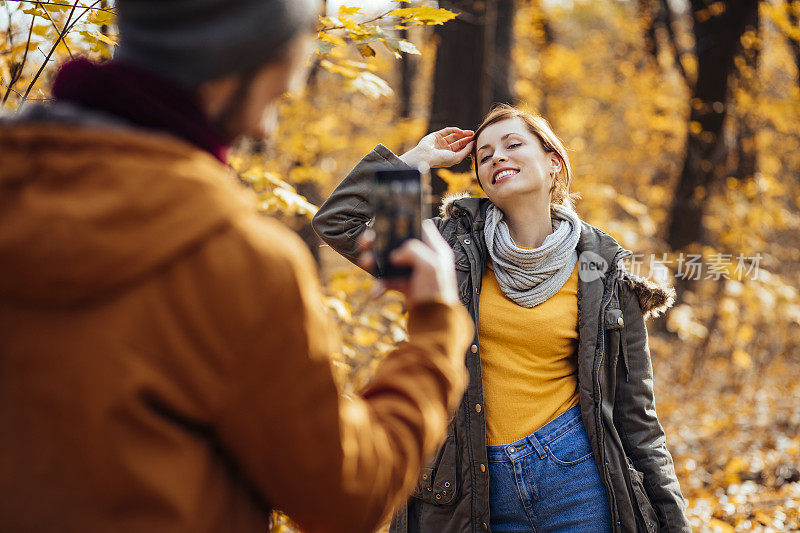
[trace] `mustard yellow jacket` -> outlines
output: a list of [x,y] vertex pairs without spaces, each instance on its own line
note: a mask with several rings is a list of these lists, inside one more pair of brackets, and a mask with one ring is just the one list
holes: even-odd
[[340,399],[327,361],[335,338],[325,320],[316,269],[302,241],[280,223],[257,215],[228,170],[211,156],[171,136],[117,126],[93,126],[31,121],[0,125],[0,531],[265,531],[270,508],[282,508],[307,531],[370,531],[413,489],[422,464],[445,439],[448,411],[456,408],[466,383],[463,355],[474,329],[464,309],[433,302],[410,309],[410,339],[389,356],[362,397]]

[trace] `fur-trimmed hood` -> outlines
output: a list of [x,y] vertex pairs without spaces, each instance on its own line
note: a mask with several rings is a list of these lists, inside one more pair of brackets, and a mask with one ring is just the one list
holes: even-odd
[[676,296],[676,292],[674,288],[667,285],[626,271],[623,273],[622,280],[637,297],[645,319],[652,317],[659,317],[675,304]]
[[[676,292],[674,288],[667,285],[625,270],[621,277],[622,281],[637,297],[645,319],[662,315],[675,304]],[[474,219],[479,218],[482,206],[488,199],[471,197],[466,193],[455,193],[444,197],[439,210],[441,219],[449,219],[472,214]],[[623,249],[614,239],[600,230],[584,222],[582,232],[590,232],[599,240],[598,244],[607,251],[605,255],[613,250],[612,255]],[[582,242],[591,240],[582,238]]]
[[459,213],[458,208],[454,205],[458,201],[470,197],[468,193],[455,193],[444,196],[439,211],[439,216],[444,219],[455,218]]

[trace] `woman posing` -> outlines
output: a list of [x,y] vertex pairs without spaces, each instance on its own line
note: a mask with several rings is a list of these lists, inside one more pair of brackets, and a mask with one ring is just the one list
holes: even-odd
[[421,476],[414,494],[393,518],[391,532],[455,532],[690,531],[683,498],[655,411],[651,365],[644,318],[663,312],[672,304],[674,292],[623,270],[618,261],[631,254],[608,235],[579,219],[571,205],[569,157],[546,120],[506,105],[493,109],[475,132],[450,127],[424,137],[415,148],[398,158],[381,144],[368,154],[332,193],[313,220],[315,229],[328,244],[354,262],[359,258],[358,238],[372,221],[370,168],[375,162],[448,167],[472,155],[479,184],[489,198],[460,197],[446,201],[434,222],[454,251],[461,298],[476,323],[476,337],[465,358],[471,381],[445,442]]

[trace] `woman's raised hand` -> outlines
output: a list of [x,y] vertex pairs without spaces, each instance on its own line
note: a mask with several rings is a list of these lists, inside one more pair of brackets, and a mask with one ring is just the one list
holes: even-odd
[[461,162],[472,150],[474,132],[470,130],[464,130],[454,127],[449,127],[429,134],[422,138],[414,148],[400,156],[401,160],[411,166],[417,166],[421,163],[425,164],[432,168],[448,167]]

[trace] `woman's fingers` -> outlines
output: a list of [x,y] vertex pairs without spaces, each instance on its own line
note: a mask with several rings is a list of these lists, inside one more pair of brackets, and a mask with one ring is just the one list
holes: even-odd
[[465,158],[470,154],[474,145],[474,141],[470,140],[459,150],[455,154],[458,162],[462,161]]
[[371,272],[375,266],[375,261],[374,254],[372,249],[374,244],[375,236],[375,232],[371,229],[366,229],[359,237],[357,242],[359,250],[358,263],[364,270]]
[[468,136],[458,140],[458,141],[454,143],[452,147],[454,151],[459,151],[469,144],[473,141],[473,137],[472,136]]
[[443,136],[444,140],[450,144],[461,141],[466,138],[472,138],[474,134],[472,131],[464,130],[452,133]]
[[475,133],[470,130],[463,130],[459,128],[455,127],[447,127],[437,131],[437,133],[442,134],[440,135],[445,136],[456,133],[462,133],[466,132],[471,133]]

